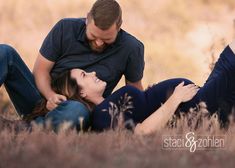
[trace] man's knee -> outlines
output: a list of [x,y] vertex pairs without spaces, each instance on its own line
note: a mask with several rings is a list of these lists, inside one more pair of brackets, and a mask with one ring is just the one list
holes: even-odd
[[76,128],[78,130],[85,130],[89,127],[90,123],[90,113],[86,106],[83,104],[77,101],[74,101],[70,100],[62,103],[56,108],[47,114],[45,118],[46,121],[49,120],[54,130],[57,131],[66,123],[72,128]]

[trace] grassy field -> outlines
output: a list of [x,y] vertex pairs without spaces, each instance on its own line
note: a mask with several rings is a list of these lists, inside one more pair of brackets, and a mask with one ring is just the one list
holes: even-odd
[[[195,130],[185,125],[183,121],[175,128],[171,129],[165,128],[162,132],[146,137],[140,137],[126,131],[110,131],[99,134],[90,132],[86,133],[77,133],[73,131],[63,131],[58,134],[48,131],[33,130],[30,134],[26,131],[15,131],[4,126],[0,120],[0,157],[0,167],[73,167],[164,167],[225,167],[234,167],[235,139],[235,127],[233,123],[226,132],[220,130],[216,124],[210,127],[201,126],[201,129]],[[234,28],[235,0],[199,0],[195,1],[181,0],[147,0],[143,1],[129,0],[118,0],[123,9],[123,28],[141,40],[145,45],[145,70],[143,82],[146,88],[148,84],[174,77],[187,77],[202,86],[210,71],[209,66],[227,44],[234,38]],[[55,23],[62,18],[69,17],[85,17],[94,0],[87,1],[83,0],[33,0],[29,1],[21,0],[0,0],[0,43],[6,43],[15,47],[31,70],[44,38]],[[184,135],[190,130],[199,135],[224,135],[226,140],[224,149],[208,150],[198,150],[191,154],[188,149],[180,150],[162,150],[162,136],[167,135]],[[0,115],[11,120],[19,119],[15,112],[3,87],[0,91]],[[123,86],[123,79],[117,87]]]
[[[199,168],[210,167],[217,168],[226,166],[226,168],[234,167],[235,137],[235,124],[231,124],[227,131],[218,129],[218,123],[215,117],[208,119],[196,115],[189,125],[190,115],[177,121],[177,127],[170,128],[166,127],[162,131],[152,135],[146,136],[137,136],[132,133],[125,130],[119,129],[112,131],[108,131],[101,133],[86,132],[86,133],[62,129],[57,135],[49,130],[42,130],[35,126],[31,132],[25,131],[19,123],[11,123],[1,120],[0,139],[0,167],[28,167],[32,168],[37,167],[96,167],[104,168],[117,167],[139,168],[146,167],[186,167]],[[175,137],[179,138],[179,136],[184,137],[190,131],[194,132],[195,136],[220,136],[224,141],[224,146],[219,146],[215,148],[209,147],[203,147],[198,146],[194,152],[190,151],[190,147],[164,148],[163,144],[165,136]],[[195,129],[195,125],[199,120],[203,124]]]

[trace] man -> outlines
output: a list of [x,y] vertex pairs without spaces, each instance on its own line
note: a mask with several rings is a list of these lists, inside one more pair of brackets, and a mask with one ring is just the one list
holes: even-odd
[[144,47],[142,43],[132,36],[120,28],[122,23],[122,12],[118,3],[114,0],[97,0],[92,7],[86,18],[76,19],[63,19],[56,24],[47,36],[43,43],[38,57],[35,64],[33,72],[38,89],[48,101],[47,104],[47,108],[51,110],[58,106],[61,102],[66,101],[66,97],[58,94],[52,91],[50,84],[51,79],[59,74],[66,69],[79,68],[86,70],[88,72],[95,71],[98,77],[99,78],[107,82],[107,87],[104,94],[105,97],[111,94],[112,91],[119,81],[122,75],[125,75],[126,83],[128,85],[132,85],[142,90],[143,88],[141,81],[143,76],[144,64]]
[[35,106],[41,99],[41,94],[47,99],[47,109],[51,111],[44,117],[37,118],[36,122],[44,122],[47,118],[51,119],[53,125],[56,130],[61,122],[68,121],[72,121],[74,125],[78,124],[78,118],[82,116],[88,121],[87,111],[81,103],[73,101],[65,101],[66,97],[53,92],[51,88],[51,78],[55,77],[60,73],[66,69],[79,68],[83,69],[89,72],[95,71],[99,78],[107,82],[107,86],[105,91],[104,96],[108,96],[117,84],[123,74],[126,79],[126,84],[134,86],[143,90],[141,80],[143,76],[144,64],[144,47],[142,43],[132,36],[120,28],[122,23],[122,12],[118,3],[113,0],[97,0],[88,14],[86,19],[63,19],[56,24],[47,36],[43,43],[33,69],[34,77],[19,55],[13,48],[7,45],[0,45],[0,86],[4,84],[11,99],[19,115],[24,118],[31,113]]

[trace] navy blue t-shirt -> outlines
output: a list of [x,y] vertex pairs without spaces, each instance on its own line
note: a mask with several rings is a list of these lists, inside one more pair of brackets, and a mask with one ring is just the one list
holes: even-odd
[[75,18],[67,18],[61,20],[54,26],[45,39],[40,49],[40,54],[50,61],[56,62],[55,63],[51,71],[52,78],[56,76],[65,70],[75,68],[79,68],[84,70],[88,72],[95,71],[98,77],[102,80],[107,82],[106,91],[105,89],[104,95],[105,97],[111,94],[111,93],[121,78],[123,74],[127,80],[131,82],[136,82],[142,79],[143,75],[144,67],[144,47],[142,43],[133,36],[121,29],[118,34],[116,39],[114,43],[110,45],[101,53],[97,53],[92,50],[89,45],[86,36],[86,28],[85,19]]

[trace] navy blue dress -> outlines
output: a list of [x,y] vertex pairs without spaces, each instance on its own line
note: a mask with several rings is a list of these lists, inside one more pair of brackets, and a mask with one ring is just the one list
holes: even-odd
[[[177,78],[173,79],[166,80],[155,85],[145,91],[141,91],[131,86],[125,86],[115,92],[104,100],[103,102],[96,106],[92,113],[92,129],[97,131],[101,131],[107,129],[115,127],[117,124],[117,116],[123,116],[124,121],[127,128],[131,127],[130,123],[131,124],[136,124],[141,122],[158,109],[168,98],[173,92],[176,86],[183,81],[187,84],[192,83],[190,80],[182,78]],[[228,45],[221,54],[212,72],[203,87],[202,86],[193,99],[185,103],[181,103],[179,107],[179,111],[186,112],[192,107],[195,107],[199,102],[204,101],[207,105],[208,111],[211,113],[218,112],[223,113],[220,115],[222,119],[227,116],[220,109],[221,106],[225,101],[227,106],[231,106],[235,104],[235,55]]]

